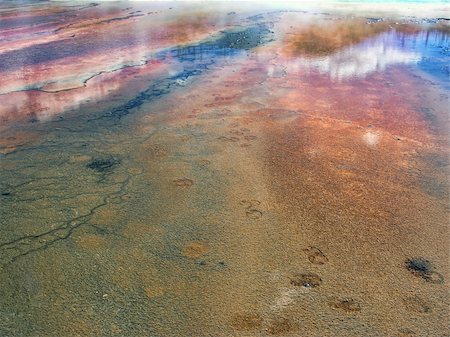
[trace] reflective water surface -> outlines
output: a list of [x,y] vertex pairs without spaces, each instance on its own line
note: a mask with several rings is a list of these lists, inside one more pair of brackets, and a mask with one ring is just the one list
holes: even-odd
[[263,5],[254,3],[86,2],[0,2],[0,275],[0,336],[336,336],[447,336],[449,313],[449,128],[450,50],[448,9],[443,5],[413,14],[389,10],[356,10],[340,7]]

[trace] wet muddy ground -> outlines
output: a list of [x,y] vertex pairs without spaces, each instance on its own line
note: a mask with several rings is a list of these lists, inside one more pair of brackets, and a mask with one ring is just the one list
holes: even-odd
[[175,3],[142,3],[0,2],[0,269],[0,336],[54,337],[97,336],[240,336],[448,336],[449,308],[449,108],[450,104],[448,8],[443,5],[413,14],[372,10],[350,11],[345,7],[284,7],[218,3],[213,6]]

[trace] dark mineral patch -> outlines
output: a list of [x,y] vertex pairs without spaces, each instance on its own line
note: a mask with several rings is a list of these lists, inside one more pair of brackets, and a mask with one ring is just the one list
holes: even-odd
[[407,268],[414,276],[423,278],[425,281],[436,284],[443,284],[444,280],[443,276],[439,273],[433,270],[434,269],[430,261],[420,257],[415,258],[407,259],[405,263]]
[[88,168],[94,170],[98,172],[105,172],[109,171],[115,166],[119,164],[120,162],[118,159],[114,158],[97,158],[95,159],[94,159],[85,166]]
[[0,195],[0,200],[2,200],[7,201],[11,199],[12,195],[10,192],[1,192]]
[[416,274],[420,274],[420,275],[429,273],[431,270],[431,264],[428,260],[421,258],[411,258],[413,259],[408,259],[406,262],[407,267],[412,273]]
[[322,280],[319,275],[312,273],[306,273],[304,274],[295,274],[291,279],[290,284],[296,286],[301,286],[311,288],[317,287],[321,285],[322,281]]

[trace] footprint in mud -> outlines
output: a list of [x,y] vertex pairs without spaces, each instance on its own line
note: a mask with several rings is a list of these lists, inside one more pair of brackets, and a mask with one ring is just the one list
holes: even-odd
[[416,336],[416,334],[413,330],[406,328],[402,328],[398,330],[398,335],[397,333],[396,337],[411,337]]
[[243,200],[239,203],[245,207],[245,212],[247,217],[251,219],[258,219],[262,218],[263,214],[259,209],[256,208],[262,203],[258,200]]
[[168,149],[167,151],[165,148],[158,144],[148,144],[150,145],[146,145],[145,147],[149,156],[158,159],[162,159],[166,157],[167,157],[168,153]]
[[361,311],[361,307],[359,303],[355,300],[351,298],[340,298],[338,299],[333,299],[329,301],[329,305],[330,307],[344,311],[348,313],[352,313]]
[[258,138],[256,137],[258,136],[252,135],[246,135],[245,134],[244,139],[248,141],[252,141]]
[[199,165],[204,166],[210,165],[211,163],[211,161],[206,159],[200,159],[197,161]]
[[272,335],[279,335],[284,334],[290,332],[293,328],[293,323],[288,319],[283,317],[279,317],[275,319],[265,328],[265,333]]
[[87,164],[86,163],[86,167],[95,171],[100,172],[106,172],[110,171],[113,167],[119,164],[120,164],[120,160],[116,158],[111,157],[109,158],[98,158],[94,159]]
[[6,199],[11,197],[12,196],[11,192],[8,192],[4,191],[6,192],[1,192],[0,195],[0,197]]
[[309,246],[308,248],[304,249],[303,250],[308,257],[308,260],[313,264],[322,265],[328,262],[328,259],[324,253],[318,248],[313,246]]
[[415,295],[416,296],[411,296],[403,298],[403,303],[407,310],[416,313],[430,313],[432,310],[431,305],[421,298],[419,296]]
[[154,286],[152,287],[146,287],[144,290],[146,297],[151,300],[162,296],[165,294],[164,288],[161,286]]
[[299,111],[290,110],[278,109],[269,109],[269,114],[268,112],[267,117],[273,120],[287,120],[295,118],[299,115]]
[[238,142],[240,139],[237,137],[233,137],[235,136],[231,137],[221,136],[216,139],[226,142]]
[[406,267],[414,276],[423,278],[427,282],[435,284],[440,284],[444,283],[444,279],[441,274],[433,270],[434,268],[431,263],[431,262],[423,258],[419,257],[408,259],[404,262]]
[[230,131],[228,132],[234,135],[244,135],[244,132],[240,130],[239,130],[234,129]]
[[238,314],[234,316],[231,320],[231,324],[236,330],[243,331],[250,331],[259,329],[261,326],[263,321],[260,315],[255,313],[246,313],[244,314]]
[[262,212],[256,209],[247,209],[246,212],[246,216],[252,219],[260,219],[262,216]]
[[92,160],[92,157],[88,155],[73,155],[69,157],[69,163],[73,164],[74,163],[80,163],[90,161]]
[[255,199],[250,199],[252,200],[241,200],[241,205],[244,205],[246,209],[253,208],[260,205],[261,203],[260,201]]
[[290,281],[291,285],[296,286],[302,286],[308,288],[314,288],[319,286],[322,284],[322,280],[319,275],[312,273],[297,273],[299,274],[294,274],[290,279]]
[[173,182],[176,186],[181,187],[191,187],[193,184],[193,180],[186,178],[179,178],[181,179],[177,179],[173,180]]
[[183,247],[182,252],[183,256],[190,258],[199,258],[208,252],[209,249],[207,245],[203,243],[199,242],[192,242],[187,244]]

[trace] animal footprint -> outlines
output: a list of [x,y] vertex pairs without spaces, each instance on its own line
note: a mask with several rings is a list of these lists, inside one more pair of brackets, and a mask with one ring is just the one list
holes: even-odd
[[113,169],[116,165],[120,164],[120,160],[116,158],[98,158],[93,160],[87,164],[86,163],[86,167],[92,170],[99,172],[108,172]]
[[302,286],[308,288],[314,288],[319,286],[322,284],[322,280],[319,275],[312,273],[306,273],[304,274],[296,274],[291,277],[290,284],[294,286]]
[[244,135],[244,132],[239,130],[235,130],[236,129],[228,131],[232,134],[237,135]]
[[182,178],[174,180],[173,179],[174,184],[179,187],[191,187],[193,184],[193,180],[186,178]]
[[244,139],[248,140],[246,141],[251,141],[257,139],[257,136],[253,135],[247,135],[243,137],[245,138]]
[[330,300],[329,305],[332,307],[336,309],[342,310],[348,313],[356,312],[361,311],[361,307],[359,303],[355,300],[351,298],[343,298],[339,299]]
[[328,259],[324,253],[318,248],[313,246],[309,246],[307,249],[303,249],[303,250],[306,254],[307,255],[310,262],[314,264],[321,265],[322,265],[328,262]]
[[198,159],[198,164],[202,166],[206,166],[211,164],[211,161],[206,159],[200,159],[199,161]]
[[403,303],[407,310],[417,313],[428,313],[432,311],[431,305],[419,297],[417,296],[410,296],[412,297],[407,297],[403,299]]
[[262,203],[258,200],[252,199],[250,200],[242,200],[240,203],[246,207],[244,208],[250,209],[248,208],[253,208],[260,205]]
[[255,330],[259,329],[263,321],[262,317],[259,314],[255,313],[244,313],[246,314],[241,314],[235,315],[232,319],[231,323],[236,330],[244,331],[248,331]]
[[265,332],[270,335],[280,335],[288,333],[294,328],[294,324],[288,318],[282,317],[277,317],[271,321],[269,325],[265,328]]
[[263,215],[262,211],[258,210],[259,209],[255,208],[261,204],[261,202],[257,200],[242,200],[241,203],[245,208],[245,210],[246,216],[252,219],[260,219]]
[[237,137],[231,137],[222,136],[218,137],[219,140],[229,142],[238,142],[240,139]]
[[262,216],[262,212],[256,209],[250,209],[246,210],[246,216],[252,219],[260,219]]

